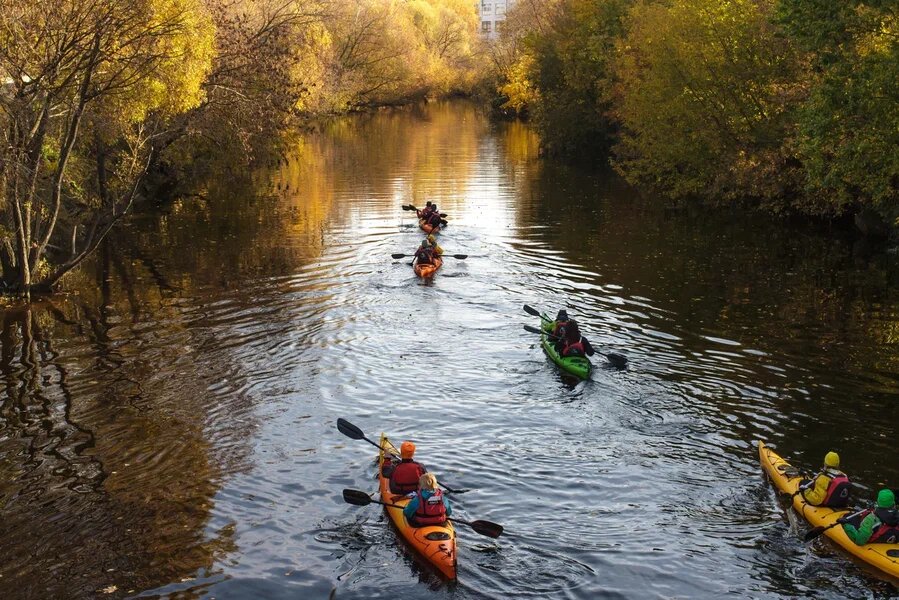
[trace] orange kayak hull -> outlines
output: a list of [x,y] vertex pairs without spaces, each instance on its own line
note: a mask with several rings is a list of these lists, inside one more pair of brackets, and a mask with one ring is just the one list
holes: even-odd
[[441,258],[435,257],[433,264],[414,264],[414,272],[420,277],[425,278],[432,277],[441,266],[442,266],[443,262]]
[[[414,527],[408,523],[401,508],[389,507],[384,506],[385,510],[394,526],[408,545],[444,576],[451,580],[455,580],[457,563],[454,527],[450,521],[438,526]],[[380,443],[381,449],[379,456],[379,480],[381,501],[405,507],[410,500],[407,496],[390,493],[389,478],[382,475],[384,463],[390,461],[390,453],[399,456],[399,452],[382,432]]]

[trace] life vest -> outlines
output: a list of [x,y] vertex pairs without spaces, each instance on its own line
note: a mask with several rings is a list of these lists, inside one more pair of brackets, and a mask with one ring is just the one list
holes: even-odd
[[446,511],[441,490],[435,490],[426,500],[420,491],[416,492],[419,502],[414,516],[416,524],[421,526],[426,525],[440,525],[446,522]]
[[561,353],[562,356],[586,356],[586,350],[581,337],[577,342],[571,343],[566,342]]
[[848,506],[851,487],[848,476],[840,471],[827,468],[822,473],[831,478],[826,493],[825,497],[820,506],[835,508]]
[[899,511],[892,509],[877,508],[873,512],[880,522],[880,525],[873,531],[868,543],[882,543],[895,544],[899,543]]
[[392,472],[390,480],[390,488],[392,492],[405,494],[417,490],[420,476],[425,473],[420,465],[410,459],[406,459],[397,465]]
[[430,247],[425,249],[420,249],[416,252],[416,256],[420,264],[433,264],[434,254],[433,250]]

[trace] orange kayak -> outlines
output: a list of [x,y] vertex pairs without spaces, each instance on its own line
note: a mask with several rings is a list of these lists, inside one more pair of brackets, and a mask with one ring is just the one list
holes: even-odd
[[[416,527],[410,525],[403,513],[402,508],[386,507],[384,508],[395,527],[406,542],[448,579],[456,579],[456,557],[455,530],[449,520],[444,525]],[[399,452],[383,432],[380,439],[379,468],[379,480],[381,501],[405,507],[410,500],[407,496],[390,493],[389,478],[383,476],[383,466],[391,460],[391,455],[399,456]]]
[[440,226],[432,226],[428,224],[425,220],[419,218],[419,224],[420,228],[427,233],[432,233],[437,234],[440,230]]
[[[899,544],[867,544],[859,546],[849,539],[842,527],[837,526],[827,530],[824,534],[835,544],[862,561],[895,578],[899,578]],[[758,447],[761,466],[772,482],[781,492],[792,494],[797,491],[801,477],[791,465],[759,440]],[[846,509],[835,509],[810,505],[800,494],[793,497],[793,509],[813,526],[827,526],[833,524],[838,518],[846,516],[853,511]]]
[[416,263],[413,268],[415,273],[420,277],[425,278],[432,277],[437,270],[442,266],[443,262],[440,257],[434,257],[434,264],[422,264]]

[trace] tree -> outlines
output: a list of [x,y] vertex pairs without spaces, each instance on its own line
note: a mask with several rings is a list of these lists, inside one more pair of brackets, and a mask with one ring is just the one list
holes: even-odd
[[153,138],[164,128],[168,117],[196,106],[202,99],[201,85],[211,64],[213,27],[198,0],[64,0],[52,3],[29,0],[6,0],[0,19],[0,71],[5,79],[0,102],[0,123],[4,147],[0,159],[0,192],[5,224],[1,254],[4,286],[29,298],[32,291],[47,291],[90,254],[132,204],[140,182],[150,163]]

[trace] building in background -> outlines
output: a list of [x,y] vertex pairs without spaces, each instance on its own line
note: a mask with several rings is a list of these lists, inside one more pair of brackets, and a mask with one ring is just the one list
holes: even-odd
[[492,39],[496,37],[506,18],[507,11],[514,4],[515,0],[482,0],[477,3],[480,25],[480,31],[481,35]]

